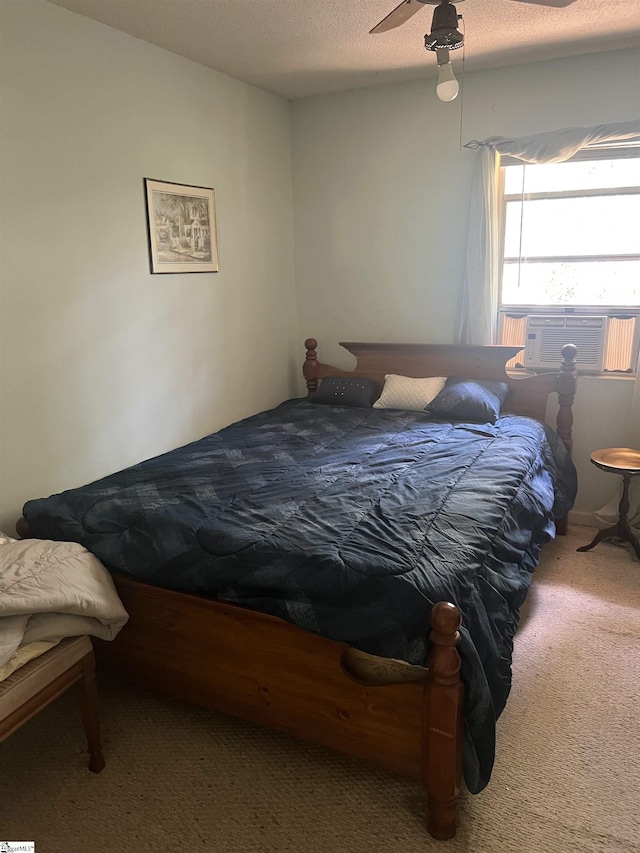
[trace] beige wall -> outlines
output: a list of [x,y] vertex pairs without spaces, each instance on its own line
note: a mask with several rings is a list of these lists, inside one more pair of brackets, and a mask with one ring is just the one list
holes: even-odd
[[[78,485],[200,437],[232,421],[286,399],[295,387],[292,364],[301,361],[295,314],[289,103],[41,0],[2,0],[1,106],[2,110],[1,219],[0,529],[11,531],[25,499]],[[220,270],[219,274],[149,275],[143,187],[143,177],[215,187],[218,217]]]
[[[343,340],[453,341],[456,315],[464,272],[470,185],[476,154],[460,147],[460,142],[496,135],[518,136],[569,126],[628,120],[640,116],[640,51],[628,50],[466,74],[462,99],[446,104],[436,99],[434,79],[343,93],[293,102],[292,115],[296,272],[301,335],[319,338],[323,360],[349,365],[335,342]],[[613,481],[588,463],[589,453],[598,447],[640,442],[640,428],[628,418],[633,383],[628,380],[583,379],[576,407],[576,460],[581,478],[577,509],[584,512],[595,509],[609,496]]]

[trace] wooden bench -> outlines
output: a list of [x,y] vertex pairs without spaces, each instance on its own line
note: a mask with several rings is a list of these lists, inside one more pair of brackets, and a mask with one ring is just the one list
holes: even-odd
[[90,755],[89,768],[92,772],[99,773],[105,765],[100,746],[98,701],[95,674],[95,662],[92,644],[88,636],[66,638],[53,648],[22,666],[0,683],[0,743],[74,684],[78,684],[82,717]]

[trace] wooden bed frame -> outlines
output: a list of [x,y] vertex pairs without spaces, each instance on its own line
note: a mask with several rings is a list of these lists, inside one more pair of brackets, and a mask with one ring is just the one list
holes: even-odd
[[[344,661],[348,646],[308,632],[275,617],[216,600],[157,588],[118,574],[115,585],[131,619],[112,643],[96,643],[98,660],[169,694],[372,762],[421,782],[426,789],[428,810],[427,827],[433,838],[446,839],[455,836],[457,798],[462,776],[464,690],[459,675],[458,632],[461,622],[460,611],[451,603],[439,602],[432,611],[427,673],[425,683],[401,683],[373,686],[353,677]],[[572,443],[572,405],[576,386],[575,346],[564,346],[560,372],[518,377],[506,376],[505,365],[521,348],[379,343],[342,343],[357,359],[356,369],[349,372],[318,362],[315,339],[307,339],[303,371],[310,394],[324,375],[333,374],[383,379],[386,372],[418,377],[460,375],[469,378],[497,379],[508,382],[513,392],[508,405],[510,411],[545,420],[548,395],[557,391],[559,406],[556,428],[569,451]],[[16,528],[21,536],[29,536],[27,520],[21,518]]]

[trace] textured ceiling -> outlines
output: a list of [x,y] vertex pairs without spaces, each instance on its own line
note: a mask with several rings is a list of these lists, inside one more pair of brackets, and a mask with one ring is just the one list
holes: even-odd
[[[48,0],[54,3],[253,85],[291,99],[361,87],[415,79],[436,74],[435,55],[425,50],[423,35],[430,30],[433,6],[427,5],[402,26],[386,33],[371,35],[367,32],[392,10],[401,0],[176,0]],[[553,8],[512,0],[458,0],[457,7],[465,34],[465,70],[511,65],[640,45],[640,0],[578,0],[566,8]],[[461,61],[461,49],[451,55],[455,66]]]

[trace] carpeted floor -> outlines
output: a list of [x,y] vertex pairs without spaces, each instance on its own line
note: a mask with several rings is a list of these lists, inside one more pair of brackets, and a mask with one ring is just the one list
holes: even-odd
[[0,746],[0,840],[36,840],[36,853],[78,853],[176,851],[319,853],[409,853],[431,851],[490,853],[622,853],[640,851],[640,564],[626,548],[604,543],[591,552],[577,554],[574,548],[591,540],[592,529],[573,526],[570,535],[547,545],[522,617],[515,648],[513,691],[498,725],[497,763],[489,787],[477,796],[462,793],[459,835],[451,842],[434,842],[424,829],[424,801],[419,786],[361,763],[102,676],[100,684],[105,770],[99,775],[88,773],[75,694],[70,691]]

